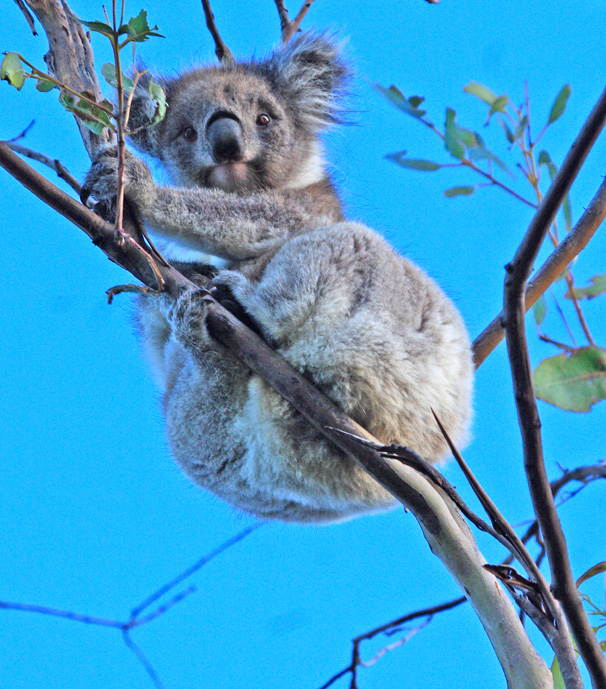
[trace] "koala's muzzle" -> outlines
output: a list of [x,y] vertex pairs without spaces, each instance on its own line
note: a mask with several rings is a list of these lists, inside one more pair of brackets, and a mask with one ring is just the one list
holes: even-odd
[[218,164],[241,161],[244,156],[244,147],[241,126],[237,119],[230,115],[217,114],[210,118],[207,128],[207,138],[210,144],[212,154],[214,161]]

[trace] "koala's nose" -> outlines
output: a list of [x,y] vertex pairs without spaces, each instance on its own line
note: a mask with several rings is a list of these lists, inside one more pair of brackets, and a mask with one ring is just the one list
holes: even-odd
[[238,121],[232,117],[228,116],[220,116],[211,119],[207,127],[207,135],[211,148],[213,158],[216,163],[236,162],[241,161],[244,155],[244,149],[242,137],[242,130]]

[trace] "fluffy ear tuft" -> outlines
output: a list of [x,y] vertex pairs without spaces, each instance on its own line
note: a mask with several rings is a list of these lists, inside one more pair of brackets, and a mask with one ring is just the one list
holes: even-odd
[[338,121],[338,103],[349,75],[349,70],[341,55],[343,45],[328,33],[303,32],[299,34],[288,43],[282,45],[265,61],[258,63],[257,67],[279,92],[285,95],[292,105],[292,112],[299,124],[308,131],[316,132]]
[[[150,92],[150,85],[152,81],[163,88],[167,97],[170,86],[170,80],[146,72],[140,79],[137,84],[132,101],[129,122],[129,129],[140,131],[128,137],[129,143],[142,152],[157,158],[161,158],[160,138],[163,127],[163,122],[151,125],[157,111],[158,104]],[[137,63],[137,71],[141,72],[145,69],[144,65]]]

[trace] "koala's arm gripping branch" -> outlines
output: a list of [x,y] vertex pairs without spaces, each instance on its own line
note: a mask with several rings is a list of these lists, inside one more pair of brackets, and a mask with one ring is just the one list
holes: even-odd
[[[551,689],[551,674],[529,641],[511,603],[491,574],[483,569],[484,561],[466,524],[452,501],[419,473],[393,460],[384,459],[374,448],[361,445],[352,435],[374,440],[369,434],[351,420],[253,333],[218,304],[211,302],[208,319],[209,332],[238,355],[254,372],[261,376],[329,439],[346,452],[380,483],[413,512],[420,524],[433,552],[439,557],[467,596],[479,617],[494,647],[506,675],[509,689]],[[153,287],[156,280],[145,258],[135,244],[116,237],[114,228],[46,180],[17,156],[4,144],[0,143],[0,164],[36,195],[87,233],[111,259]],[[171,266],[158,266],[168,290],[173,294],[192,285]]]
[[179,189],[158,187],[153,200],[140,205],[144,222],[165,238],[178,240],[189,246],[222,258],[238,261],[253,258],[280,245],[291,231],[313,220],[313,216],[301,202],[289,201],[282,195],[267,193],[236,196],[216,189]]

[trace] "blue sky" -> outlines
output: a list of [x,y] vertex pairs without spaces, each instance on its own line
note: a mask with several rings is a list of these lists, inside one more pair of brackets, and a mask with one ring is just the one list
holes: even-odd
[[[122,620],[137,602],[252,521],[188,483],[169,457],[156,392],[139,352],[128,294],[107,307],[104,289],[129,279],[89,242],[88,238],[0,172],[0,250],[5,276],[1,303],[0,450],[0,598]],[[449,161],[438,138],[383,100],[370,84],[397,85],[404,93],[425,95],[429,117],[441,124],[447,104],[456,110],[461,125],[481,129],[486,106],[462,90],[473,79],[521,103],[527,80],[536,132],[546,120],[555,97],[566,82],[573,88],[566,111],[542,141],[559,164],[604,85],[602,22],[605,3],[595,0],[581,5],[564,0],[499,3],[443,1],[437,7],[418,0],[396,3],[316,1],[304,26],[341,31],[357,74],[350,105],[354,125],[329,134],[327,146],[331,167],[350,216],[371,225],[436,278],[457,303],[474,338],[501,308],[504,264],[510,259],[530,220],[529,209],[496,189],[479,189],[472,197],[444,198],[444,188],[477,181],[457,169],[421,174],[398,168],[383,155],[404,149],[413,157]],[[458,596],[458,590],[429,551],[413,516],[397,511],[329,527],[266,524],[192,578],[199,590],[156,621],[132,633],[169,689],[266,688],[316,689],[350,661],[350,638],[399,615]],[[25,613],[0,611],[0,689],[152,687],[149,677],[115,631]],[[436,686],[505,688],[505,680],[479,624],[467,606],[437,617],[428,628],[360,674],[359,687],[428,689]],[[531,516],[505,352],[502,344],[477,373],[474,438],[464,455],[482,483],[514,525]],[[29,83],[20,94],[0,84],[0,138],[11,138],[37,119],[25,144],[58,158],[81,178],[88,166],[73,122],[49,94],[38,94]],[[166,37],[144,45],[142,55],[149,65],[169,72],[214,58],[198,2],[148,4],[149,17]],[[604,458],[605,405],[588,414],[572,415],[540,403],[549,475]],[[279,37],[273,3],[216,0],[212,5],[224,39],[236,55],[263,54]],[[604,487],[595,484],[561,509],[576,574],[604,558]],[[20,51],[41,67],[45,41],[30,35],[15,4],[3,7],[0,49]],[[605,171],[606,138],[599,139],[571,193],[573,215],[576,220],[599,186]],[[579,285],[604,270],[606,238],[599,232],[574,268]],[[597,341],[606,345],[604,306],[598,298],[585,309]],[[481,133],[498,155],[510,159],[498,126]],[[102,17],[100,5],[83,0],[71,6],[85,20]],[[532,362],[556,352],[538,342],[529,319]],[[551,302],[546,329],[556,340],[565,337]],[[501,549],[480,536],[480,543],[490,562],[502,559]],[[470,495],[454,465],[444,471],[466,497]],[[391,640],[382,639],[364,649],[366,659]],[[98,42],[97,65],[109,59]],[[519,174],[514,188],[525,189]]]

